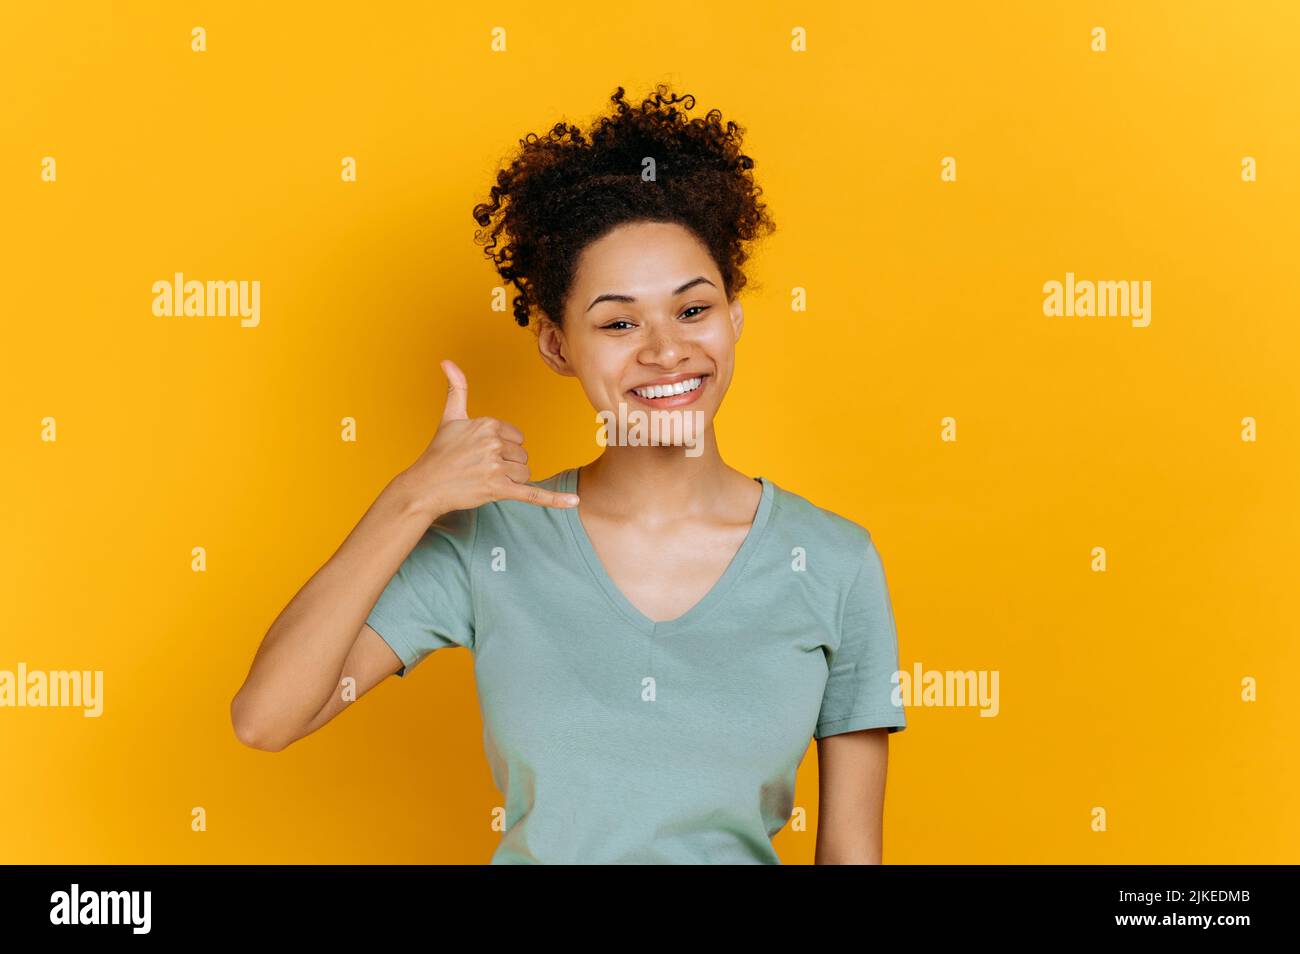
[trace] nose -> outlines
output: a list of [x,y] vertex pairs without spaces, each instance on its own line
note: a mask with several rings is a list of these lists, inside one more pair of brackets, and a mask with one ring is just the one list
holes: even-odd
[[673,320],[666,325],[655,322],[651,323],[648,335],[638,355],[639,360],[643,363],[661,366],[670,370],[688,358],[688,351],[680,325]]

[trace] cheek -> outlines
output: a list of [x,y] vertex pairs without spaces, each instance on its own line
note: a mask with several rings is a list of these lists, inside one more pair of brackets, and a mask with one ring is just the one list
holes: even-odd
[[629,366],[637,363],[635,350],[624,347],[610,347],[603,350],[598,363],[593,366],[593,386],[607,390],[616,396],[621,392],[621,382],[626,378]]
[[581,360],[575,366],[585,393],[593,405],[602,407],[611,400],[617,403],[622,393],[621,383],[625,378],[629,361],[635,361],[635,352],[630,353],[628,348],[619,346],[616,340],[608,340],[587,348],[581,354]]
[[573,342],[569,354],[569,359],[574,370],[584,383],[597,388],[603,386],[603,382],[621,366],[623,359],[620,349],[610,346],[612,341],[593,338]]
[[702,331],[701,337],[696,339],[696,343],[718,367],[720,371],[730,368],[734,358],[735,346],[735,336],[729,323],[720,323]]

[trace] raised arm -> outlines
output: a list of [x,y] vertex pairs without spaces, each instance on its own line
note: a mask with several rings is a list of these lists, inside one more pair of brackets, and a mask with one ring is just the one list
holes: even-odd
[[239,741],[253,748],[277,751],[312,731],[346,707],[341,683],[348,675],[356,680],[356,698],[403,665],[394,651],[364,623],[380,594],[436,516],[420,508],[403,473],[386,487],[331,558],[308,581],[281,612],[264,637],[245,680],[231,703],[231,720]]
[[231,703],[231,721],[241,743],[274,752],[318,728],[347,706],[341,684],[346,677],[355,679],[355,699],[403,665],[398,655],[365,623],[383,591],[434,521],[443,514],[509,498],[541,506],[575,507],[578,499],[530,484],[522,433],[508,423],[491,418],[467,418],[467,384],[461,370],[448,360],[442,363],[449,382],[445,408],[435,436],[415,463],[391,480],[331,558],[312,577],[281,612],[264,637],[245,680]]

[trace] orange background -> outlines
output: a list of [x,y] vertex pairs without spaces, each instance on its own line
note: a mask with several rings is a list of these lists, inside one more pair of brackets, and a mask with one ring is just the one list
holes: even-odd
[[[471,211],[520,137],[564,119],[586,123],[622,84],[635,99],[663,80],[741,123],[778,230],[755,254],[736,380],[718,422],[726,459],[869,527],[886,563],[905,669],[999,670],[1002,711],[909,707],[909,730],[891,739],[885,862],[1300,862],[1296,585],[1300,531],[1295,232],[1300,215],[1300,5],[1278,3],[664,4],[625,17],[598,3],[468,5],[155,3],[7,5],[0,35],[0,259],[4,265],[4,606],[0,668],[103,669],[105,712],[0,708],[0,861],[12,863],[281,862],[486,862],[498,840],[469,652],[439,652],[404,681],[390,678],[323,730],[274,755],[239,746],[227,706],[274,616],[336,548],[386,482],[424,449],[442,409],[444,356],[467,371],[471,414],[504,417],[525,432],[536,478],[595,457],[591,412],[575,382],[551,375],[512,318],[488,308],[498,277],[473,242]],[[1070,271],[1087,279],[1152,281],[1152,323],[1044,317],[1042,284]],[[151,284],[178,271],[197,279],[262,281],[262,322],[153,317]],[[817,778],[812,742],[795,797],[811,824],[775,840],[785,863],[812,862]],[[357,157],[358,182],[341,182],[341,157]],[[1091,571],[1091,547],[1107,547],[1108,572]],[[940,181],[941,157],[957,158],[957,182]],[[56,157],[58,181],[40,181],[41,157]],[[191,547],[207,547],[208,571],[191,571]],[[1241,181],[1241,157],[1257,158],[1258,182]],[[1090,50],[1092,27],[1107,28],[1107,52]],[[1239,699],[1245,676],[1259,681],[1258,702]],[[794,287],[807,288],[809,311],[790,310]],[[342,418],[356,418],[358,442],[340,440]],[[207,29],[207,52],[191,51],[192,27]],[[1258,442],[1240,440],[1245,416],[1258,420]],[[791,51],[793,28],[807,29],[808,52]],[[507,51],[491,52],[491,28],[506,29]],[[39,439],[45,416],[57,419],[58,441]],[[957,442],[939,440],[946,416],[957,419]],[[1093,807],[1107,809],[1107,831],[1091,830]],[[191,831],[193,807],[206,809],[207,831]]]

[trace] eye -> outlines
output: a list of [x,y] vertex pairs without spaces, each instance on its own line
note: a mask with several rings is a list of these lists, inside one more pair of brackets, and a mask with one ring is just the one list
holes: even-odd
[[[701,312],[708,309],[711,306],[706,305],[702,306],[689,306],[683,314],[683,316],[686,316],[686,312],[695,311]],[[694,317],[693,315],[688,317]]]
[[624,319],[618,319],[602,327],[602,330],[606,329],[619,330],[625,330],[614,326],[621,325],[631,326],[630,322]]

